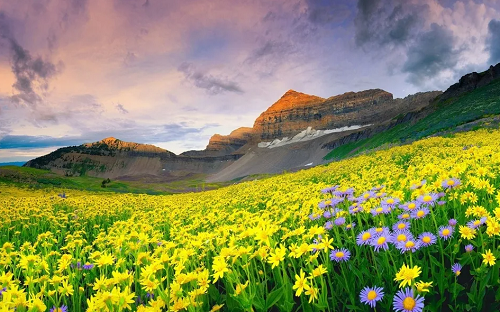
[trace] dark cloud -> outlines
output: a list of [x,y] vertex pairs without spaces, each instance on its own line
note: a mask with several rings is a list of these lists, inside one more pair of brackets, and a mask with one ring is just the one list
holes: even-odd
[[486,44],[488,50],[490,54],[489,62],[493,65],[500,62],[500,20],[493,19],[489,22],[488,27],[488,36]]
[[353,13],[347,4],[341,3],[341,1],[321,0],[305,0],[308,6],[307,15],[309,21],[315,24],[339,24],[343,22]]
[[127,114],[130,112],[127,109],[126,110],[122,104],[118,104],[115,106],[118,111],[123,114]]
[[222,93],[226,92],[243,93],[243,91],[236,82],[230,81],[229,79],[221,77],[215,77],[211,75],[198,71],[192,63],[184,62],[178,67],[178,71],[184,73],[186,79],[193,83],[197,88],[205,89],[208,93],[213,95]]
[[458,51],[454,49],[454,40],[453,33],[449,30],[436,24],[432,24],[430,31],[422,34],[418,38],[409,48],[407,52],[407,59],[403,66],[402,71],[410,74],[409,81],[414,84],[421,85],[426,78],[432,78],[440,72],[447,69],[453,69],[457,63],[458,59]]
[[48,81],[59,72],[63,67],[62,62],[56,65],[49,61],[45,61],[39,56],[35,58],[31,56],[30,52],[21,46],[13,35],[6,17],[5,13],[0,12],[0,38],[7,41],[10,52],[11,60],[11,68],[16,80],[12,87],[18,92],[11,99],[18,103],[22,102],[30,104],[35,104],[41,101],[40,92],[46,92],[49,86]]
[[294,46],[290,43],[284,41],[274,40],[269,40],[264,42],[261,46],[254,50],[246,60],[246,62],[253,63],[265,58],[269,59],[273,59],[277,58],[281,60],[288,54],[294,54],[295,50]]
[[373,45],[376,46],[386,46],[384,45],[398,46],[403,45],[413,38],[419,31],[423,24],[424,17],[428,12],[428,6],[424,5],[414,5],[405,1],[395,0],[389,0],[385,1],[379,0],[359,0],[357,7],[358,11],[355,20],[355,41],[357,45],[361,47]]

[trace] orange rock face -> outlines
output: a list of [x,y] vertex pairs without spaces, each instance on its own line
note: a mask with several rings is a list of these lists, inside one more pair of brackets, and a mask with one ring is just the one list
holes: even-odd
[[247,143],[252,137],[253,133],[253,129],[248,127],[241,127],[231,132],[228,136],[216,134],[211,137],[205,151],[224,151],[231,152],[239,148]]
[[125,151],[144,152],[149,153],[172,153],[164,149],[148,144],[142,144],[130,142],[125,142],[120,140],[113,137],[109,137],[100,141],[91,143],[86,143],[82,145],[89,148],[94,148],[105,145],[110,149],[114,150]]
[[393,95],[385,91],[377,89],[358,92],[350,92],[325,99],[290,90],[283,95],[280,99],[258,117],[255,122],[253,128],[256,135],[260,140],[268,140],[285,137],[290,137],[306,129],[310,126],[314,129],[332,129],[347,126],[362,125],[371,123],[378,118],[385,118],[388,111],[395,111],[391,104],[393,101]]

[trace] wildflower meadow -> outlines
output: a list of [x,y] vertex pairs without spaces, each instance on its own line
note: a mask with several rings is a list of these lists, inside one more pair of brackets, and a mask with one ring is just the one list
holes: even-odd
[[288,173],[257,181],[246,182],[212,191],[164,196],[86,192],[71,190],[37,190],[0,184],[0,311],[280,311],[497,311],[500,307],[499,243],[500,227],[500,130],[479,130],[444,137],[435,137],[293,173]]

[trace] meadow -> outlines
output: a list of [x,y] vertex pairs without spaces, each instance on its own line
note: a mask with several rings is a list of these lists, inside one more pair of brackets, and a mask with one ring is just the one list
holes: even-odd
[[207,192],[170,195],[121,194],[116,193],[45,189],[37,190],[4,184],[0,186],[0,268],[0,311],[321,311],[491,311],[500,309],[499,247],[500,223],[500,130],[483,129],[444,137],[434,137],[301,171],[242,183]]

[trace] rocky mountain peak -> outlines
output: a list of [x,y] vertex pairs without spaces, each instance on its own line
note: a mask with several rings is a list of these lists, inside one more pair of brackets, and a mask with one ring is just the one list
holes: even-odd
[[270,111],[280,111],[289,109],[293,109],[301,107],[306,107],[309,105],[318,103],[324,101],[325,99],[316,96],[310,95],[303,93],[290,89],[276,102],[267,110]]

